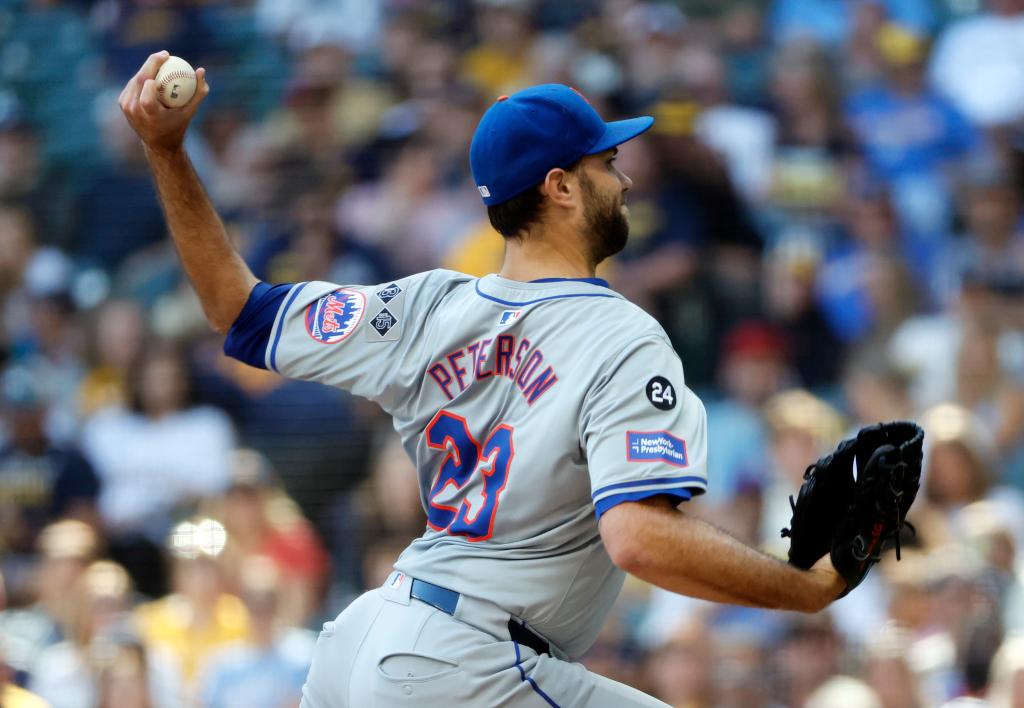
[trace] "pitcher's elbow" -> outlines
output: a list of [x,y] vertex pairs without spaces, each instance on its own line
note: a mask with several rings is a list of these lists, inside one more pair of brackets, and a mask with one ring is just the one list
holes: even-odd
[[613,563],[619,568],[626,572],[636,576],[643,576],[644,570],[648,563],[649,554],[642,543],[632,536],[628,535],[615,535],[605,538],[606,549]]
[[231,323],[208,316],[206,317],[209,328],[217,333],[223,336],[227,335],[233,323]]

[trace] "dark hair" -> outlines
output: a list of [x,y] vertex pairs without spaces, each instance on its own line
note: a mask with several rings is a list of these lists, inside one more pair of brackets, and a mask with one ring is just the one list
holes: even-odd
[[525,231],[539,219],[544,197],[537,184],[522,193],[500,204],[488,206],[487,211],[491,225],[505,238],[513,238]]
[[[500,204],[487,206],[488,217],[493,228],[506,238],[514,238],[518,236],[539,220],[544,199],[539,183]],[[581,162],[582,158],[563,169],[568,172],[576,172]]]
[[195,379],[196,373],[189,358],[189,352],[182,347],[169,341],[155,340],[149,344],[127,376],[128,407],[132,411],[140,414],[144,412],[142,382],[146,368],[157,361],[170,360],[180,367],[183,373],[184,392],[181,406],[182,410],[198,405],[197,386]]

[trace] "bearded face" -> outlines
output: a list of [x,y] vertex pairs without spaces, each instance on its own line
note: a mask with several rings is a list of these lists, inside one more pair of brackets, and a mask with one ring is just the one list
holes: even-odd
[[584,203],[584,217],[587,237],[595,264],[623,250],[628,240],[629,225],[623,192],[619,189],[613,194],[602,194],[591,179],[581,170],[579,174],[579,181],[583,191]]

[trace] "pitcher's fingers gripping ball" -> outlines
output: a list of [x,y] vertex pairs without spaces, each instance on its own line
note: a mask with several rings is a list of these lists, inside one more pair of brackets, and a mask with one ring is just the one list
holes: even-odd
[[846,594],[862,581],[872,566],[880,560],[881,553],[887,543],[894,541],[899,559],[899,535],[919,487],[922,461],[923,431],[913,422],[889,422],[865,427],[853,438],[842,441],[834,452],[808,467],[796,501],[791,498],[793,513],[790,529],[783,529],[782,534],[790,537],[789,563],[806,570],[827,553],[831,554],[832,563],[847,583]]
[[157,98],[165,107],[174,108],[186,105],[196,92],[197,84],[196,72],[188,62],[174,55],[167,58],[160,67],[155,78],[157,89]]

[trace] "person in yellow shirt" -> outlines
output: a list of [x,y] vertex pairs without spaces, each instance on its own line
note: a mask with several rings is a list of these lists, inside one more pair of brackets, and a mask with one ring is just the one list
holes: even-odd
[[139,631],[146,645],[168,651],[177,660],[184,682],[191,687],[204,662],[214,651],[232,642],[243,639],[249,635],[249,619],[247,610],[239,598],[225,591],[223,574],[218,558],[223,549],[226,536],[223,527],[217,522],[209,519],[196,524],[185,522],[176,528],[171,537],[171,548],[174,564],[172,571],[173,593],[159,600],[141,605],[136,609],[135,617]]
[[530,26],[529,14],[525,3],[484,2],[481,7],[477,22],[477,28],[480,34],[480,42],[462,55],[461,70],[463,77],[487,95],[514,92],[530,83],[528,55],[534,39]]

